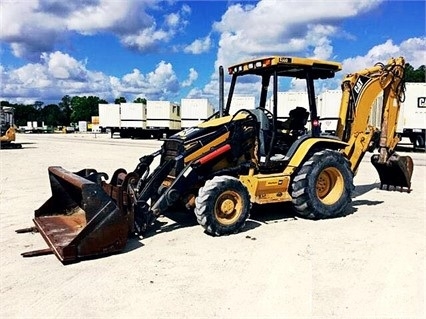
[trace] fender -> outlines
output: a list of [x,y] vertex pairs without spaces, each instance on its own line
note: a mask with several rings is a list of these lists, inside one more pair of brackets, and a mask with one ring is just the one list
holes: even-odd
[[322,150],[326,149],[339,150],[346,148],[348,145],[347,143],[342,141],[334,136],[330,136],[312,137],[308,135],[301,138],[293,144],[287,153],[285,158],[290,161],[284,171],[284,175],[292,175],[310,153],[315,149]]

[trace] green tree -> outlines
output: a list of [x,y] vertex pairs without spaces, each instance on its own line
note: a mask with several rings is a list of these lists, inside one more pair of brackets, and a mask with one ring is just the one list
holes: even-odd
[[50,104],[43,107],[44,108],[40,110],[40,115],[42,119],[42,121],[46,124],[44,125],[55,126],[63,125],[65,118],[64,114],[61,111],[59,106],[55,104]]
[[146,98],[143,98],[139,97],[132,102],[137,103],[141,103],[146,105],[147,101]]
[[114,104],[126,103],[126,99],[123,97],[118,97],[120,98],[116,98],[114,102]]
[[32,105],[17,104],[13,104],[13,105],[15,109],[14,113],[15,117],[15,124],[18,126],[26,126],[28,121],[38,121],[39,119],[39,111]]
[[34,104],[34,108],[37,110],[41,110],[43,106],[44,102],[40,101],[35,101]]
[[72,111],[70,119],[71,119],[71,122],[86,121],[91,121],[91,117],[98,115],[98,103],[106,103],[106,101],[96,96],[91,96],[87,97],[85,96],[81,97],[77,96],[71,97],[71,105]]
[[408,63],[406,63],[405,68],[405,81],[408,82],[426,82],[426,72],[425,65],[420,66],[419,68],[415,69]]
[[69,95],[65,95],[61,100],[61,101],[59,104],[60,111],[62,112],[62,117],[60,122],[59,125],[69,125],[71,121],[71,119],[70,121],[72,111],[71,108],[71,98]]

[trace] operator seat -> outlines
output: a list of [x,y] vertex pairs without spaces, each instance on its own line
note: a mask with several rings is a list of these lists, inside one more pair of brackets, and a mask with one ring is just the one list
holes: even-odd
[[257,109],[250,110],[250,111],[256,118],[259,124],[259,150],[260,156],[266,156],[267,152],[267,147],[269,147],[270,138],[270,134],[272,127],[271,123],[269,119],[266,115],[260,108],[255,108]]
[[281,127],[279,128],[289,131],[289,133],[293,135],[298,136],[305,134],[307,129],[306,128],[307,120],[308,122],[309,113],[305,108],[297,106],[296,108],[291,110],[289,113],[289,119],[283,122]]
[[289,112],[290,117],[284,121],[277,121],[276,137],[273,148],[273,152],[279,154],[286,154],[295,141],[301,136],[307,133],[306,125],[309,117],[309,112],[305,108],[301,107],[297,107]]

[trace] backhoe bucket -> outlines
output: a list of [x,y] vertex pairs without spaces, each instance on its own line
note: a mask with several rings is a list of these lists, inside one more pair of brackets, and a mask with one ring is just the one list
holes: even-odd
[[127,243],[129,228],[127,218],[112,199],[103,189],[101,185],[75,173],[70,172],[60,167],[48,167],[52,195],[35,213],[34,223],[54,254],[63,262],[70,262],[81,259],[114,253],[120,251]]
[[407,156],[401,156],[394,154],[386,161],[382,163],[380,160],[380,156],[378,154],[371,156],[371,161],[374,166],[378,172],[380,179],[381,185],[381,189],[392,190],[397,190],[411,192],[411,179],[413,171],[413,161],[411,157]]

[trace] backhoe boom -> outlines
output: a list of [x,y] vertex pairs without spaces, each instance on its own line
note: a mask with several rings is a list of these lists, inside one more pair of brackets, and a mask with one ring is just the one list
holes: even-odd
[[[349,144],[343,151],[351,163],[351,169],[356,173],[360,163],[366,152],[379,148],[379,154],[372,157],[373,164],[378,171],[383,185],[410,188],[410,183],[413,167],[411,158],[396,156],[394,150],[400,139],[396,132],[399,110],[404,97],[404,82],[403,82],[405,62],[403,57],[389,59],[386,65],[380,63],[370,68],[346,76],[342,84],[342,97],[336,136]],[[371,126],[368,123],[372,108],[376,105],[374,102],[381,93],[383,94],[382,113],[381,124],[379,128]],[[388,175],[399,175],[394,184]]]

